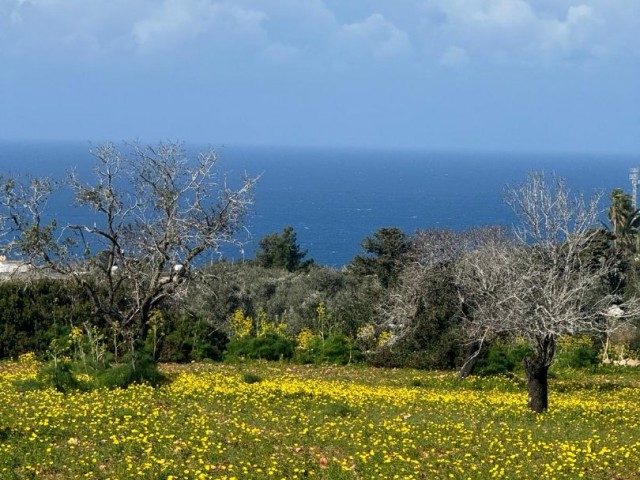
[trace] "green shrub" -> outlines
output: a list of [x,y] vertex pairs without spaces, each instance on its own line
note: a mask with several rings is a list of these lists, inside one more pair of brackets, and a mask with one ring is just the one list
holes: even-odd
[[35,352],[39,357],[43,357],[53,339],[61,336],[64,330],[68,330],[72,324],[80,324],[91,319],[91,308],[89,300],[75,284],[63,280],[39,279],[32,282],[13,280],[0,282],[0,358],[16,358],[21,354],[28,352]]
[[531,352],[531,348],[527,344],[522,342],[514,343],[508,343],[502,341],[491,344],[479,360],[475,368],[475,374],[479,376],[487,376],[511,374],[517,369],[521,367],[524,358]]
[[515,361],[508,350],[498,347],[491,347],[488,352],[487,355],[478,362],[475,373],[480,376],[486,376],[499,375],[513,372],[516,365]]
[[86,382],[82,382],[77,379],[73,363],[66,361],[49,362],[42,367],[37,376],[37,381],[44,385],[52,386],[58,391],[62,393],[67,393],[71,391],[78,390],[86,391],[90,389],[91,385]]
[[153,359],[152,355],[146,348],[131,354],[126,355],[123,359],[123,363],[109,367],[96,373],[97,386],[112,388],[126,388],[131,385],[137,383],[147,383],[153,386],[157,386],[166,379],[158,369],[156,363]]
[[262,377],[256,374],[250,373],[248,372],[243,374],[242,379],[245,383],[250,384],[258,383],[262,381]]
[[275,360],[290,359],[293,357],[295,345],[293,341],[271,332],[258,337],[248,336],[233,339],[228,345],[224,356],[225,360],[255,359]]
[[24,380],[16,383],[16,388],[22,391],[39,390],[51,387],[63,393],[74,391],[88,391],[97,387],[118,388],[125,388],[135,383],[146,383],[156,386],[166,379],[159,371],[149,352],[144,350],[135,353],[136,356],[128,355],[123,358],[125,363],[114,365],[98,364],[90,362],[73,362],[65,360],[52,361],[44,365],[38,373],[36,379]]
[[[166,317],[157,346],[156,359],[161,362],[181,362],[198,361],[206,359],[215,360],[222,360],[222,353],[228,340],[226,336],[220,332],[214,331],[201,319],[190,315],[178,314],[170,311],[162,312]],[[152,351],[152,338],[147,338],[147,348]]]
[[422,387],[425,385],[424,383],[421,379],[415,378],[410,381],[410,386],[413,387]]
[[360,351],[354,348],[350,339],[343,335],[337,334],[333,334],[328,336],[324,344],[324,348],[321,352],[320,360],[325,363],[332,363],[345,365],[354,361],[361,360]]
[[363,357],[360,351],[354,347],[352,341],[346,336],[339,334],[330,334],[324,341],[318,336],[314,336],[309,342],[305,349],[298,349],[294,358],[295,362],[306,364],[314,363],[315,364],[327,363],[345,365],[353,362],[362,361]]
[[188,341],[189,339],[184,337],[181,332],[175,330],[162,339],[162,340],[158,355],[158,360],[161,362],[180,363],[189,361],[193,347],[192,343]]
[[585,337],[579,337],[577,338],[570,338],[563,340],[560,344],[555,358],[554,367],[561,368],[587,368],[592,367],[600,363],[599,352],[592,339]]

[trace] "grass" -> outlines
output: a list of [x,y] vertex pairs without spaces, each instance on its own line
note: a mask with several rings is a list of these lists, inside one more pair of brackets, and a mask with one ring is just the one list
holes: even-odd
[[[135,386],[131,388],[62,394],[51,389],[18,391],[15,381],[34,379],[35,365],[0,364],[0,479],[58,479],[85,478],[121,480],[132,478],[165,479],[456,479],[523,478],[568,479],[639,479],[640,458],[640,371],[610,370],[604,373],[561,372],[551,381],[550,412],[541,416],[526,411],[526,391],[521,378],[476,378],[459,381],[454,374],[356,367],[306,366],[259,362],[241,365],[198,364],[162,366],[170,381],[161,387]],[[247,383],[246,366],[259,381]]]

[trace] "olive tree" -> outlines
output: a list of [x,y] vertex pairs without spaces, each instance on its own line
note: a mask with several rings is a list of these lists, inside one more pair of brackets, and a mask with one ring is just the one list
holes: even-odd
[[[132,349],[147,337],[151,312],[168,299],[180,296],[194,280],[194,266],[218,251],[223,243],[232,242],[252,201],[252,189],[257,179],[243,178],[236,188],[229,188],[225,178],[216,174],[217,155],[211,150],[190,158],[180,143],[162,143],[156,146],[128,145],[124,152],[111,143],[93,151],[96,161],[92,180],[89,184],[72,172],[65,181],[55,182],[48,178],[6,178],[2,181],[1,200],[8,242],[6,249],[13,257],[21,259],[33,271],[72,279],[89,294],[97,320],[106,323],[113,332],[116,352],[119,341],[127,340]],[[60,225],[47,208],[52,197],[70,188],[74,206],[79,208],[76,222]]]
[[619,320],[616,325],[638,314],[640,310],[637,299],[626,300],[609,287],[607,280],[616,264],[610,255],[594,256],[592,246],[602,237],[594,227],[598,219],[600,195],[588,199],[571,193],[561,178],[547,179],[542,173],[532,173],[524,184],[507,189],[505,199],[520,219],[513,241],[501,240],[487,243],[463,256],[458,265],[457,280],[460,297],[466,313],[464,325],[468,338],[480,347],[498,336],[525,339],[532,348],[532,353],[523,360],[528,383],[528,405],[533,411],[542,412],[548,408],[548,372],[560,337],[593,332],[605,332],[615,327],[606,317],[613,312]]

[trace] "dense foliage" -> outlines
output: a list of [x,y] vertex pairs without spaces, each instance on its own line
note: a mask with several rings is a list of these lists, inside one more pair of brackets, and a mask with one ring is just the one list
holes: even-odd
[[43,279],[33,282],[11,281],[0,282],[0,358],[17,358],[18,355],[29,352],[36,352],[39,356],[44,356],[53,340],[69,334],[72,325],[80,325],[91,318],[92,310],[89,300],[81,290],[66,282],[50,279]]
[[[290,269],[271,264],[268,268],[257,262],[230,262],[222,260],[199,268],[197,281],[183,297],[165,303],[150,314],[148,334],[139,355],[146,351],[154,361],[175,362],[257,359],[286,360],[301,363],[348,363],[365,361],[378,366],[448,369],[460,367],[469,353],[462,329],[463,312],[453,267],[462,245],[474,245],[496,235],[492,230],[457,233],[441,230],[421,231],[412,236],[400,235],[397,230],[384,228],[363,244],[368,247],[378,244],[377,255],[360,255],[342,271],[307,263],[304,268]],[[6,359],[33,351],[42,359],[71,355],[76,364],[71,363],[72,372],[83,373],[77,362],[84,363],[93,351],[93,361],[113,362],[118,344],[112,325],[97,318],[90,298],[76,283],[50,278],[25,281],[13,280],[0,282],[0,355]],[[557,365],[583,367],[599,362],[603,345],[613,358],[631,355],[639,337],[631,327],[612,336],[614,342],[610,344],[596,335],[571,354],[561,347]],[[502,342],[482,352],[478,369],[479,374],[507,373],[521,368],[525,348]],[[603,233],[601,246],[591,254],[595,258],[607,253],[607,237]],[[287,235],[299,251],[293,231]]]

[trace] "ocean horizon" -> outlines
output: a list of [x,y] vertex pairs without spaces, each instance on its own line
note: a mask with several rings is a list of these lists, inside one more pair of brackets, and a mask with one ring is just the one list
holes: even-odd
[[[564,177],[572,191],[591,195],[599,191],[605,194],[604,210],[608,193],[616,186],[630,192],[629,169],[640,164],[640,156],[618,154],[508,153],[433,151],[382,149],[295,147],[214,146],[219,158],[218,172],[225,173],[231,184],[244,174],[261,177],[255,189],[255,203],[238,238],[244,242],[244,248],[223,248],[224,256],[231,259],[253,258],[258,241],[268,233],[279,232],[290,224],[298,235],[298,244],[318,263],[334,267],[342,267],[361,251],[360,242],[382,227],[397,227],[410,234],[420,229],[445,228],[459,231],[482,225],[499,225],[509,228],[515,223],[514,215],[502,201],[505,186],[523,182],[530,171],[543,171]],[[72,168],[81,176],[88,177],[94,164],[89,142],[0,141],[0,173],[26,174],[59,178]],[[51,205],[60,224],[72,220],[68,204]],[[197,144],[186,144],[187,151],[194,152],[208,148]]]

